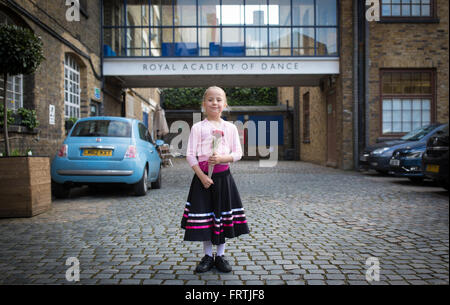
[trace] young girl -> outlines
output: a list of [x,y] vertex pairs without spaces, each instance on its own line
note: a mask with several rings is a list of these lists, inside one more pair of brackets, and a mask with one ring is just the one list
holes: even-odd
[[[225,238],[232,238],[249,233],[246,217],[236,185],[229,169],[229,162],[235,162],[241,159],[242,153],[239,136],[236,126],[221,119],[222,110],[227,106],[226,95],[223,89],[213,86],[206,90],[203,97],[202,107],[206,116],[204,120],[193,125],[188,142],[187,159],[195,174],[192,180],[184,214],[180,225],[185,231],[184,241],[203,241],[205,255],[197,266],[195,271],[199,273],[208,271],[214,266],[221,272],[230,272],[232,268],[224,257],[225,245]],[[213,133],[222,135],[219,140],[215,154],[212,149]],[[211,179],[208,176],[208,165],[214,165]],[[217,245],[217,252],[214,258],[212,251],[212,245]]]

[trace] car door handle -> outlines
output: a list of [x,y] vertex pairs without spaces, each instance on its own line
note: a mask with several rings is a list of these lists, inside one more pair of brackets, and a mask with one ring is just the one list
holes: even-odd
[[155,151],[151,150],[150,149],[150,153],[153,153]]

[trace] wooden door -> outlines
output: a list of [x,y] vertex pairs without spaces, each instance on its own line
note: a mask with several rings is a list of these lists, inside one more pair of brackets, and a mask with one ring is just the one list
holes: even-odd
[[327,96],[327,166],[337,167],[337,156],[336,133],[336,93],[334,92]]

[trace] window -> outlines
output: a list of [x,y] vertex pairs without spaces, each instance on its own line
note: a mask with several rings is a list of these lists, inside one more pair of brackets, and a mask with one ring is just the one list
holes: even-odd
[[306,143],[310,143],[310,96],[309,92],[308,92],[303,95],[303,142]]
[[102,21],[104,40],[104,53],[105,57],[122,56],[182,57],[196,56],[227,57],[255,56],[259,57],[276,56],[335,56],[339,54],[338,33],[338,0],[177,0],[109,0],[103,2],[104,17]]
[[127,122],[123,121],[109,120],[88,120],[77,123],[74,128],[71,135],[73,137],[127,137],[127,138],[131,137],[131,124]]
[[65,58],[64,67],[64,93],[65,99],[64,98],[65,109],[65,118],[69,118],[72,117],[76,118],[80,118],[80,95],[81,91],[80,86],[80,67],[72,56],[66,54]]
[[[7,107],[15,112],[19,108],[23,107],[23,75],[17,75],[15,76],[8,76],[6,97],[7,103]],[[0,11],[0,24],[4,24],[15,25],[15,22],[4,12]],[[0,75],[0,102],[3,106],[3,92],[4,82],[3,75]]]
[[[7,85],[7,90],[6,94],[7,106],[11,110],[16,111],[23,106],[23,75],[18,75],[16,76],[8,76]],[[3,85],[4,81],[3,76],[0,76],[0,102],[3,106]]]
[[406,133],[434,122],[434,72],[431,70],[423,70],[419,71],[404,70],[402,71],[381,71],[381,88],[382,134],[391,134]]
[[404,19],[428,19],[435,18],[435,0],[382,0],[381,5],[381,16],[384,20],[395,19],[399,20]]

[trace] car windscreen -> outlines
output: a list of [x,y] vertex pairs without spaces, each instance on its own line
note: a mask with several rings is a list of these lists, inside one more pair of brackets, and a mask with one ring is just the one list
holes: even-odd
[[74,129],[71,134],[72,137],[131,137],[131,125],[129,122],[113,120],[88,120],[77,123]]
[[402,137],[401,139],[407,141],[419,141],[431,131],[437,127],[436,125],[428,125],[420,128],[416,129]]

